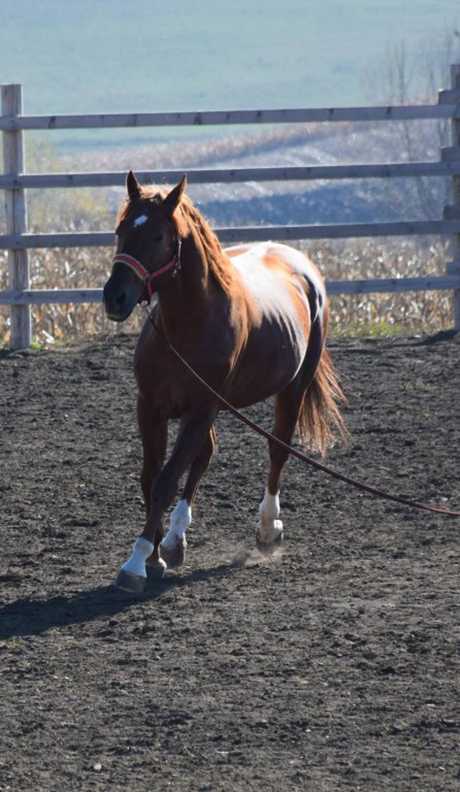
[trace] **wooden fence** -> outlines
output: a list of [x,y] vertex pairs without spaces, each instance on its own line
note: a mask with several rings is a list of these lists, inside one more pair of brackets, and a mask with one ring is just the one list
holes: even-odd
[[[0,304],[11,306],[11,348],[16,349],[31,345],[30,304],[101,302],[102,289],[31,290],[28,260],[28,249],[103,246],[114,246],[114,232],[33,234],[27,232],[26,189],[44,188],[120,186],[124,184],[125,172],[89,173],[25,174],[23,131],[28,130],[119,128],[200,125],[271,124],[310,122],[388,121],[407,121],[425,119],[447,119],[451,121],[452,146],[442,150],[440,161],[329,166],[271,167],[186,170],[190,183],[231,183],[251,181],[384,178],[430,176],[447,176],[453,179],[453,203],[445,208],[443,218],[424,221],[350,224],[264,226],[214,229],[224,243],[273,239],[278,241],[434,234],[446,236],[452,239],[452,261],[447,262],[444,276],[351,281],[328,281],[329,294],[349,294],[440,289],[454,291],[454,327],[460,330],[460,65],[451,66],[451,88],[439,92],[437,104],[404,106],[316,109],[127,114],[38,116],[23,115],[21,85],[3,85],[1,90],[0,130],[3,136],[4,173],[0,178],[0,189],[4,189],[6,210],[6,234],[0,237],[0,249],[8,249],[8,290],[0,293]],[[175,183],[182,175],[182,170],[155,170],[136,174],[145,183]]]

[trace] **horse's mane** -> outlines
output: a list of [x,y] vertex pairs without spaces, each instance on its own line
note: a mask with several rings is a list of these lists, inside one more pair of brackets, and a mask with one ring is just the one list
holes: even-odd
[[[172,219],[177,231],[185,237],[190,233],[193,226],[203,247],[211,271],[221,286],[227,291],[231,290],[235,285],[236,274],[229,258],[223,251],[219,241],[202,215],[187,195],[183,195],[179,206],[173,214]],[[117,218],[117,225],[122,222],[136,205],[148,201],[157,205],[161,211],[164,199],[169,191],[158,191],[153,187],[142,186],[139,197],[132,199],[128,198],[122,206]]]

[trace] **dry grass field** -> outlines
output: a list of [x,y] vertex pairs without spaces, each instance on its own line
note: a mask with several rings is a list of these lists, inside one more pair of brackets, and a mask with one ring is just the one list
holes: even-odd
[[[79,157],[61,157],[47,141],[26,142],[27,172],[94,171],[177,167],[177,161],[196,167],[260,164],[279,164],[287,159],[301,165],[314,155],[316,140],[310,128],[300,133],[297,124],[282,129],[268,130],[230,136],[221,139],[174,143],[116,151],[85,152]],[[403,238],[323,241],[303,241],[298,246],[313,258],[327,280],[414,277],[444,273],[449,254],[445,243],[438,238]],[[333,333],[349,335],[422,331],[433,332],[451,326],[451,294],[438,292],[345,296],[331,298]],[[122,191],[102,189],[30,190],[27,195],[29,228],[30,232],[95,231],[114,229],[117,206],[122,199]],[[113,250],[106,248],[87,249],[35,250],[29,253],[32,288],[37,289],[102,287],[108,274]],[[32,309],[34,341],[39,345],[89,339],[99,334],[114,333],[118,330],[106,320],[101,305],[38,305]],[[359,145],[368,145],[365,159],[385,159],[402,142],[394,129],[386,143],[380,133],[378,140],[383,149],[373,150],[375,134],[362,138],[359,126],[348,128],[346,157],[350,161],[364,158]],[[439,195],[430,192],[424,181],[411,196],[396,192],[402,186],[399,180],[385,196],[382,212],[388,203],[395,204],[403,217],[424,217],[423,208],[430,195],[436,204],[434,216],[438,213]],[[236,185],[227,188],[225,195],[239,198],[230,202],[234,213],[224,219],[224,224],[256,224],[270,222],[270,218],[256,214],[248,219],[245,215],[254,197],[249,185]],[[214,185],[210,189],[191,187],[192,198],[210,208],[208,215],[211,225],[223,224],[210,215],[222,190]],[[346,190],[346,204],[343,191],[327,198],[336,201],[344,217],[348,217],[356,199],[351,181]],[[325,129],[320,144],[326,162],[339,145],[335,129]],[[9,309],[0,305],[0,345],[9,344]],[[272,193],[273,203],[288,209],[283,191],[290,188],[281,185],[264,186],[265,193]],[[7,253],[0,251],[0,291],[7,288]],[[315,222],[304,207],[298,217],[289,216],[288,222]],[[137,311],[124,330],[134,331],[144,316]],[[312,185],[305,185],[311,203],[321,199],[318,192],[308,193]],[[302,194],[294,184],[298,199],[302,207]],[[371,198],[376,188],[366,187]],[[321,222],[334,222],[327,215]],[[430,133],[425,129],[423,139]]]
[[[431,274],[443,274],[448,256],[444,244],[438,241],[422,247],[416,241],[382,242],[361,240],[350,242],[302,243],[301,247],[310,254],[328,280],[412,277]],[[442,292],[418,292],[413,293],[337,296],[331,298],[332,318],[332,333],[341,335],[372,334],[421,331],[433,332],[450,327],[452,319],[451,294]],[[31,250],[30,257],[32,288],[38,289],[102,287],[109,272],[112,250],[104,249]],[[32,307],[34,341],[38,344],[64,343],[76,339],[89,339],[98,335],[117,332],[117,328],[106,320],[102,306],[97,304],[71,305],[56,304]],[[5,346],[9,339],[9,309],[2,305],[0,316],[0,342]],[[135,331],[145,316],[138,311],[125,327],[124,331]],[[1,256],[0,289],[6,289],[6,253]]]

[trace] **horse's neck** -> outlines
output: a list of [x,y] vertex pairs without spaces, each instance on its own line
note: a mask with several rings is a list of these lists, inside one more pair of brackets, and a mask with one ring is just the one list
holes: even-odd
[[183,241],[181,257],[181,267],[179,273],[159,295],[160,315],[165,330],[171,341],[179,340],[183,333],[192,334],[199,331],[210,311],[212,296],[212,281],[205,252],[197,237],[196,232],[192,232]]

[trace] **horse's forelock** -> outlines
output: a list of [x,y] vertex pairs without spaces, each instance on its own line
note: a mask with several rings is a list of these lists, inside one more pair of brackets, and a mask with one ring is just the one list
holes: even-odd
[[[147,202],[154,205],[159,209],[163,209],[164,200],[168,194],[168,190],[162,190],[158,191],[155,187],[146,186],[142,186],[138,197],[132,198],[127,197],[120,209],[116,221],[117,225],[124,221],[134,208]],[[182,215],[177,209],[171,216],[177,232],[185,236],[187,232],[187,225]],[[171,218],[170,212],[165,209],[165,213]],[[184,201],[189,199],[181,199]]]

